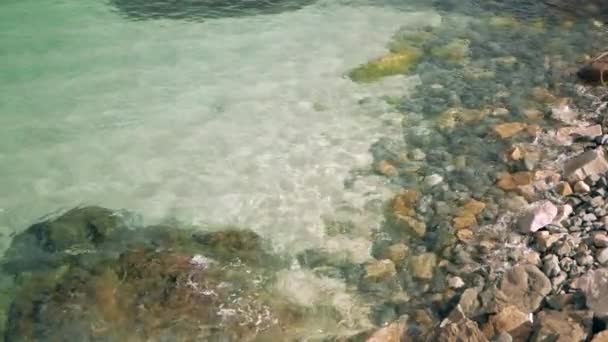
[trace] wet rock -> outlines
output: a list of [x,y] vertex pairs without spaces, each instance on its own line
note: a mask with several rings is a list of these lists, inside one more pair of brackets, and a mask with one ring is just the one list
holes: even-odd
[[380,281],[388,279],[396,275],[396,270],[395,265],[390,259],[380,260],[371,262],[365,265],[365,277],[369,280],[376,281]]
[[537,317],[537,322],[534,335],[532,336],[531,341],[536,342],[544,341],[567,342],[584,342],[591,331],[593,314],[589,311],[569,311],[565,312],[551,311],[541,311]]
[[457,237],[459,241],[461,241],[465,243],[471,243],[474,239],[474,234],[472,230],[468,229],[459,229],[456,233],[456,237]]
[[420,197],[420,193],[415,190],[405,190],[399,195],[395,198],[392,205],[395,216],[411,216],[415,215],[414,206],[415,208],[416,204]]
[[517,122],[510,123],[506,123],[500,124],[494,127],[494,131],[499,137],[503,139],[507,139],[512,137],[517,134],[525,130],[527,126],[526,124]]
[[574,187],[574,191],[577,193],[587,193],[591,191],[590,186],[586,184],[586,183],[582,181],[579,181],[575,183]]
[[525,313],[534,312],[540,305],[545,296],[549,294],[551,290],[551,282],[537,267],[530,265],[519,265],[514,267],[505,273],[500,283],[499,290],[504,294],[506,302],[516,306],[520,310]]
[[453,63],[461,64],[465,63],[468,59],[470,54],[470,41],[465,39],[456,39],[445,45],[441,46],[435,47],[431,49],[431,54],[433,57]]
[[469,342],[486,342],[488,340],[475,322],[467,318],[461,310],[458,307],[452,311],[449,316],[438,325],[427,339],[428,342],[434,341],[441,342],[454,342],[458,341]]
[[396,177],[400,174],[396,166],[391,162],[386,160],[383,160],[378,163],[377,167],[377,171],[381,174],[387,177]]
[[589,150],[581,154],[566,161],[564,165],[564,174],[567,179],[571,181],[580,181],[591,175],[602,175],[608,171],[608,161],[605,159],[603,150],[599,149]]
[[434,274],[434,271],[437,265],[437,256],[433,253],[426,253],[410,257],[410,268],[414,277],[427,280],[432,279]]
[[587,307],[593,311],[597,316],[602,317],[608,316],[608,268],[602,268],[591,271],[584,275],[574,280],[571,285],[572,289],[577,289],[584,293]]
[[455,217],[453,220],[453,225],[455,229],[459,230],[477,226],[477,220],[475,216],[467,215],[469,216],[463,216]]
[[419,148],[416,148],[414,149],[408,153],[409,158],[416,161],[421,161],[425,159],[426,158],[426,154]]
[[578,117],[578,113],[569,106],[567,102],[561,101],[555,104],[550,107],[551,113],[551,117],[555,120],[557,120],[568,124],[574,122]]
[[489,320],[483,328],[485,335],[490,339],[499,334],[505,332],[509,333],[509,335],[519,341],[526,341],[531,332],[532,324],[530,315],[519,311],[517,307],[513,306],[508,306],[495,315],[490,316]]
[[526,233],[535,232],[540,229],[551,223],[558,214],[558,208],[554,204],[549,201],[543,201],[538,203],[531,209],[522,215],[518,220],[518,228],[522,233]]

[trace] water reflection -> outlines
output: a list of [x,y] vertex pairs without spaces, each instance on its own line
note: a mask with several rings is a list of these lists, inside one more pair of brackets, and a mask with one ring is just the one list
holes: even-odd
[[132,19],[139,20],[168,18],[169,19],[183,19],[197,21],[208,19],[226,17],[234,17],[277,13],[296,10],[301,8],[314,2],[316,0],[158,0],[154,1],[142,0],[110,0],[111,4],[117,8],[121,13]]

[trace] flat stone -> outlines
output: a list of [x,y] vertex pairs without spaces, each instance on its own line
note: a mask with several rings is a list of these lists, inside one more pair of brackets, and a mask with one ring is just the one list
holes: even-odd
[[549,310],[541,311],[537,316],[537,325],[535,328],[535,332],[531,339],[531,342],[544,342],[548,341],[557,342],[584,342],[591,332],[593,315],[591,311],[554,311]]
[[520,232],[525,233],[535,232],[540,229],[553,222],[558,213],[558,208],[554,204],[549,201],[542,201],[535,204],[533,208],[522,215],[518,220],[518,228]]
[[373,261],[365,265],[365,270],[366,272],[365,277],[371,280],[378,281],[385,280],[392,277],[396,275],[396,271],[395,264],[391,260],[385,259],[383,260]]
[[586,193],[590,192],[591,189],[590,186],[583,181],[577,181],[574,186],[574,191],[577,193]]
[[410,257],[410,268],[414,277],[428,280],[433,278],[435,268],[437,264],[437,256],[433,253],[426,253]]
[[572,110],[570,106],[568,105],[566,101],[559,101],[561,102],[551,106],[551,115],[553,119],[563,122],[568,124],[574,122],[578,118],[578,114],[576,111]]
[[420,193],[415,190],[405,190],[393,200],[393,213],[397,216],[411,216],[415,215],[414,207],[415,207],[417,202],[420,197]]
[[564,165],[564,176],[570,181],[578,181],[583,180],[590,175],[602,175],[608,171],[608,161],[606,161],[603,150],[600,148],[593,150],[589,150],[581,154],[566,161]]
[[519,265],[512,268],[504,274],[499,287],[500,291],[504,294],[506,302],[516,306],[521,311],[525,313],[530,313],[536,311],[540,305],[544,297],[550,293],[551,289],[551,282],[538,268],[532,265]]
[[457,238],[461,241],[467,243],[469,243],[473,241],[474,239],[474,234],[472,230],[468,229],[459,229],[456,233]]
[[525,130],[527,126],[525,123],[515,122],[510,123],[506,123],[500,124],[494,127],[494,131],[499,137],[503,139],[507,139]]

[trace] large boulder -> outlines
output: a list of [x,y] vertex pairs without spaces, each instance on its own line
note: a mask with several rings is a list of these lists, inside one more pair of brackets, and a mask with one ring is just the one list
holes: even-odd
[[536,267],[532,265],[519,265],[514,267],[505,273],[500,283],[499,289],[505,296],[507,302],[515,306],[521,311],[525,313],[530,313],[536,311],[539,307],[544,297],[550,293],[551,289],[551,283],[544,273]]
[[597,316],[602,317],[608,316],[608,268],[601,268],[589,272],[573,281],[571,285],[572,288],[580,290],[585,296],[587,307],[593,311]]

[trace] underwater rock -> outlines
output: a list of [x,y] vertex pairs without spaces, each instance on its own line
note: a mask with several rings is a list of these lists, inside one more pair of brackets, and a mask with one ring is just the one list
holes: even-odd
[[500,124],[494,127],[494,131],[499,137],[503,139],[507,139],[512,137],[517,134],[525,130],[527,126],[526,124],[518,122],[513,122],[507,123]]
[[235,17],[266,14],[274,14],[289,11],[294,11],[309,5],[315,2],[315,0],[203,0],[158,0],[154,1],[140,0],[110,0],[111,4],[116,7],[118,11],[128,17],[136,20],[157,19],[177,19],[198,21],[209,19],[228,17]]
[[457,64],[465,64],[469,61],[470,53],[470,46],[471,42],[466,39],[456,39],[443,46],[439,46],[431,49],[431,54],[434,58],[446,61],[447,62]]
[[433,278],[434,272],[437,265],[437,256],[433,253],[426,253],[410,257],[410,268],[414,277],[421,279],[429,280]]
[[383,259],[385,260],[380,260],[371,262],[364,266],[366,272],[365,277],[369,280],[375,281],[379,281],[387,279],[393,277],[396,273],[395,265],[392,261],[388,259]]
[[348,77],[355,82],[366,83],[377,81],[384,77],[405,74],[413,69],[421,59],[423,55],[422,51],[416,48],[405,48],[395,53],[390,53],[378,59],[371,61],[356,68],[349,72]]

